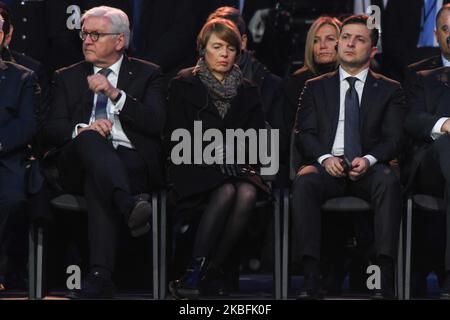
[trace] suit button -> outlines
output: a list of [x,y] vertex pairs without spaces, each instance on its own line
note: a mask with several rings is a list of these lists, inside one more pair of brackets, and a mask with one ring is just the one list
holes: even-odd
[[27,22],[27,18],[25,17],[21,20],[26,23]]
[[26,40],[27,36],[26,38],[26,35],[22,35],[21,39],[22,37],[22,40]]

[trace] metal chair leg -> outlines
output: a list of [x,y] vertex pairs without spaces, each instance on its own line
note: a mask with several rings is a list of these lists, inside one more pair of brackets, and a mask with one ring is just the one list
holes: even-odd
[[411,286],[410,282],[411,272],[411,259],[412,241],[411,237],[412,229],[412,216],[413,202],[410,196],[407,201],[407,205],[406,238],[406,250],[405,273],[405,299],[409,301],[411,293],[410,295]]
[[275,206],[274,227],[275,228],[274,233],[275,239],[274,243],[275,247],[274,254],[274,264],[275,262],[274,271],[275,298],[276,300],[281,299],[281,240],[281,235],[280,206],[281,205],[280,200],[280,190],[276,189],[274,192],[275,197],[275,201],[274,206]]
[[37,260],[36,269],[36,299],[42,299],[43,297],[43,257],[44,235],[44,231],[42,226],[38,226],[37,233],[37,257],[36,262]]
[[156,193],[153,193],[152,196],[152,234],[153,268],[153,299],[159,299],[159,283],[160,279],[159,268],[159,238],[158,207],[158,197]]
[[399,300],[403,300],[404,298],[404,275],[403,270],[404,272],[403,263],[403,252],[404,254],[403,247],[403,224],[404,220],[402,219],[400,224],[399,241],[398,248],[397,269],[397,295]]
[[29,283],[29,299],[32,300],[36,299],[36,259],[35,236],[35,232],[34,225],[32,222],[29,228],[28,240],[29,244],[28,253],[28,261]]
[[167,219],[166,214],[166,191],[162,190],[160,194],[160,210],[161,214],[160,219],[160,260],[160,299],[165,299],[166,293],[166,277],[167,273],[166,266],[167,251],[166,242],[166,223]]
[[290,209],[289,205],[290,191],[289,189],[284,189],[283,196],[283,220],[282,227],[283,233],[282,238],[283,236],[282,245],[282,298],[283,300],[287,299],[289,283],[288,279],[289,257],[289,215]]

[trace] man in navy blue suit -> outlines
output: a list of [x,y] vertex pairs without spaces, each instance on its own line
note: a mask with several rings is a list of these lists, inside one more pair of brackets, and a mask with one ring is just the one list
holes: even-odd
[[[32,140],[37,131],[37,124],[35,111],[39,101],[40,90],[35,77],[34,73],[30,70],[16,64],[4,61],[0,59],[0,246],[7,238],[7,232],[6,224],[9,217],[20,209],[26,198],[26,190],[25,177],[26,171],[25,164],[27,156],[28,145]],[[5,36],[2,30],[3,20],[0,16],[0,44]]]

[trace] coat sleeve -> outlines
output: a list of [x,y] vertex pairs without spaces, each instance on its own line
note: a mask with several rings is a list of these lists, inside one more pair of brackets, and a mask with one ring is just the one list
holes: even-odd
[[439,117],[427,111],[425,83],[422,75],[418,74],[414,83],[410,87],[407,93],[408,101],[410,109],[405,122],[405,129],[408,134],[415,139],[426,142],[431,142],[432,140],[430,135],[433,127],[439,119]]
[[120,120],[132,127],[137,131],[145,135],[155,138],[159,138],[161,137],[166,117],[166,103],[164,95],[164,87],[161,70],[158,67],[153,74],[147,80],[144,97],[143,101],[139,101],[135,98],[127,94],[127,98],[124,106],[120,114]]
[[0,140],[1,144],[0,153],[4,154],[24,147],[31,142],[37,132],[37,118],[36,113],[40,98],[40,89],[35,76],[33,72],[27,72],[22,75],[20,85],[17,89],[19,92],[18,106],[15,108],[16,114],[13,120],[9,122],[4,126],[0,128]]
[[67,88],[64,82],[63,75],[58,72],[55,72],[51,85],[51,94],[48,103],[49,103],[47,120],[44,126],[44,138],[49,145],[58,147],[71,140],[74,127],[71,120],[71,116],[69,110],[69,106],[67,92]]
[[296,122],[294,127],[296,138],[296,146],[301,155],[306,159],[314,161],[323,155],[329,153],[326,147],[321,144],[318,138],[318,124],[316,103],[314,98],[312,85],[307,82],[302,92],[299,103],[296,116]]
[[385,110],[383,120],[381,124],[381,138],[379,143],[366,153],[375,157],[379,162],[387,162],[398,157],[403,141],[404,143],[403,125],[406,113],[406,98],[403,89],[398,85],[392,92],[389,97],[388,104]]

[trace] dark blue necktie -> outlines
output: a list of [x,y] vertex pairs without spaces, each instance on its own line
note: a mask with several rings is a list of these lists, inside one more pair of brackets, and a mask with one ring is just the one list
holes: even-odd
[[[102,119],[107,119],[107,112],[106,108],[107,106],[108,98],[103,92],[99,92],[97,95],[97,99],[95,107],[95,120]],[[109,69],[102,69],[97,73],[104,75],[106,78],[112,71],[112,70],[108,68]]]
[[345,116],[344,139],[344,155],[349,161],[353,161],[354,157],[359,157],[361,154],[360,125],[360,114],[359,101],[358,94],[355,88],[355,83],[358,79],[355,77],[349,77],[344,80],[347,80],[350,86],[346,93],[345,98]]
[[133,29],[132,27],[133,33],[133,46],[137,53],[141,48],[140,49],[141,33],[140,35],[141,27],[141,22],[142,10],[143,0],[133,0]]

